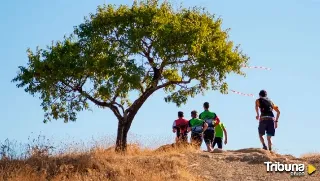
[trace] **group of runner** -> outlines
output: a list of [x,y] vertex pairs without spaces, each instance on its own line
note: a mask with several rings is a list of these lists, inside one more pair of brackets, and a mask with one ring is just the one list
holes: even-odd
[[209,111],[209,103],[205,102],[203,105],[204,111],[198,116],[197,111],[193,110],[191,113],[191,119],[189,121],[184,118],[184,113],[181,111],[178,112],[178,119],[174,121],[173,126],[173,132],[177,134],[176,138],[176,142],[184,142],[184,143],[188,142],[188,133],[191,132],[191,143],[196,146],[200,148],[203,141],[206,143],[207,149],[210,153],[213,149],[217,143],[218,149],[222,149],[223,141],[223,137],[225,137],[224,144],[227,144],[227,133],[226,129],[224,125],[220,120],[216,113]]
[[[200,148],[203,141],[204,141],[207,147],[207,151],[212,152],[216,144],[220,150],[221,148],[222,150],[223,144],[227,144],[227,131],[224,125],[220,120],[216,113],[209,110],[209,103],[205,102],[203,105],[204,111],[198,115],[197,111],[193,110],[191,113],[191,120],[184,119],[184,113],[181,111],[178,112],[178,119],[173,122],[173,132],[176,133],[176,143],[188,143],[188,133],[191,132],[191,143],[197,147]],[[261,144],[263,149],[272,151],[272,142],[271,138],[275,135],[275,130],[278,126],[278,121],[280,114],[279,108],[267,97],[267,93],[264,89],[259,92],[259,98],[255,102],[256,118],[259,122],[258,131]],[[265,132],[267,135],[268,147],[265,143],[264,138]],[[276,117],[273,113],[273,110],[277,112]]]

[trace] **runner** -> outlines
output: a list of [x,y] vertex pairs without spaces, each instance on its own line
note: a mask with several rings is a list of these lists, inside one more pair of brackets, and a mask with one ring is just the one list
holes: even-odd
[[184,113],[181,111],[179,111],[178,114],[178,119],[173,122],[173,133],[176,133],[176,143],[180,142],[185,143],[189,142],[188,141],[188,135],[187,130],[189,122],[188,120],[184,119]]
[[[267,97],[267,93],[265,90],[261,90],[259,93],[260,98],[255,101],[256,119],[259,120],[259,128],[258,126],[259,137],[264,149],[266,150],[269,148],[270,152],[272,149],[272,139],[271,141],[272,136],[275,136],[275,130],[278,126],[278,120],[280,115],[280,111],[278,107]],[[268,146],[268,148],[265,144],[264,137],[265,133],[267,134]],[[277,112],[276,119],[273,113],[273,110]],[[260,107],[260,112],[261,114],[259,116],[259,109]]]
[[195,110],[191,112],[191,116],[192,118],[189,122],[188,132],[192,131],[191,132],[191,143],[198,147],[200,149],[202,143],[203,137],[203,132],[208,128],[208,124],[206,123],[202,120],[197,118],[197,110],[196,112]]
[[214,136],[214,127],[220,123],[220,120],[217,115],[213,112],[209,111],[209,103],[207,102],[206,101],[203,105],[204,110],[199,116],[199,118],[203,120],[208,124],[208,128],[204,133],[204,140],[206,144],[207,148],[207,149],[209,152],[213,151],[212,144],[213,144]]
[[222,149],[223,142],[222,139],[223,141],[223,136],[225,136],[224,144],[226,145],[227,143],[227,131],[223,123],[221,122],[216,126],[215,127],[215,135],[212,148],[213,150],[216,144],[217,144],[219,149]]

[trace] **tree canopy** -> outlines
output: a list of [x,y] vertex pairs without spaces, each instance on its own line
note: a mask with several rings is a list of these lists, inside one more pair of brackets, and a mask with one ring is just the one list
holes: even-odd
[[[189,98],[210,89],[226,93],[227,89],[226,76],[230,73],[245,75],[241,70],[242,66],[247,64],[248,58],[228,37],[228,31],[221,28],[222,20],[200,8],[188,8],[174,9],[168,2],[160,3],[156,0],[148,0],[135,3],[130,7],[125,5],[118,6],[110,5],[99,6],[96,13],[92,14],[81,24],[75,27],[73,33],[69,36],[65,36],[63,40],[55,42],[43,49],[38,47],[35,51],[28,49],[28,65],[19,67],[20,71],[13,81],[17,83],[17,87],[25,87],[25,91],[33,95],[39,94],[42,101],[41,105],[45,113],[45,122],[55,119],[62,119],[66,122],[76,120],[78,111],[89,109],[89,101],[98,106],[110,108],[119,120],[131,116],[132,119],[146,99],[157,90],[164,89],[167,94],[164,101],[174,103],[178,106],[186,103]],[[137,91],[139,95],[138,99],[130,100],[129,94]]]

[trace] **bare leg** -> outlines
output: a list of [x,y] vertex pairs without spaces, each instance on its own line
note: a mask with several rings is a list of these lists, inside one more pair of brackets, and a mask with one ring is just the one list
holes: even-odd
[[271,152],[272,148],[271,150],[272,146],[272,143],[271,136],[267,136],[268,146],[268,147]]
[[267,148],[265,144],[264,137],[263,139],[263,135],[259,134],[260,141],[263,146],[263,149],[267,150]]
[[214,151],[213,150],[212,145],[213,144],[209,143],[207,144],[206,144],[208,152]]

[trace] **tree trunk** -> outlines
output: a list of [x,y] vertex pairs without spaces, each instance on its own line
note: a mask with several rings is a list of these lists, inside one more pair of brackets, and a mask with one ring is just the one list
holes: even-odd
[[138,111],[147,99],[156,89],[154,88],[149,88],[149,90],[148,90],[133,103],[128,110],[128,113],[127,111],[125,112],[123,117],[118,117],[118,130],[117,135],[116,146],[115,151],[118,152],[125,153],[127,149],[127,135],[130,128],[133,120]]
[[116,146],[115,150],[116,152],[120,152],[125,153],[127,148],[127,135],[130,128],[131,124],[133,120],[134,119],[128,119],[122,118],[124,119],[118,120],[118,129],[117,133]]

